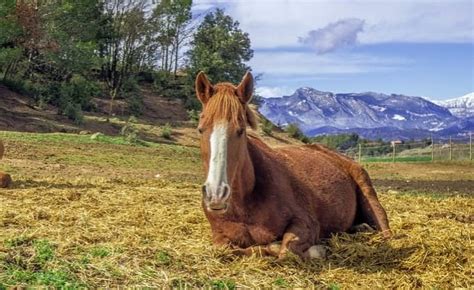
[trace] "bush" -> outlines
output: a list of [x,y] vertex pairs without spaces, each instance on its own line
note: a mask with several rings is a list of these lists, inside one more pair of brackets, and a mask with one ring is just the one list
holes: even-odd
[[263,118],[262,125],[262,130],[265,135],[271,136],[274,128],[274,126],[272,122],[265,118]]
[[329,147],[329,148],[341,150],[347,150],[351,148],[356,148],[359,142],[359,137],[357,134],[353,133],[352,134],[348,134],[326,135],[321,135],[313,138],[314,141],[325,145]]
[[[80,105],[81,109],[87,110],[91,110],[93,108],[90,102],[92,98],[100,95],[101,91],[99,86],[95,82],[87,80],[83,76],[79,75],[74,75],[69,82],[62,84],[59,89],[59,102],[60,107],[63,107],[69,103],[72,103]],[[50,87],[50,91],[53,90],[58,90],[53,87]]]
[[189,120],[194,124],[197,125],[199,121],[199,112],[196,110],[192,109],[187,111]]
[[186,109],[191,110],[200,111],[202,110],[202,106],[198,99],[194,96],[196,95],[192,95],[192,97],[190,97],[186,98],[185,104],[184,104]]
[[133,77],[128,77],[123,83],[120,90],[119,97],[122,98],[128,98],[132,96],[130,95],[140,95],[140,88],[137,79]]
[[135,125],[136,121],[136,117],[130,116],[126,123],[122,128],[120,132],[121,135],[124,139],[126,141],[129,143],[134,144],[140,143],[140,141],[138,135],[138,130]]
[[143,99],[141,96],[137,95],[133,95],[125,100],[127,102],[129,106],[129,110],[131,115],[137,117],[141,116],[143,114],[144,106]]
[[307,144],[311,143],[311,140],[305,135],[304,134],[298,126],[297,124],[291,123],[285,129],[288,134],[291,138],[297,139]]
[[289,136],[296,139],[299,139],[304,135],[301,130],[298,126],[298,125],[294,123],[290,123],[285,129]]
[[182,99],[186,97],[186,91],[184,83],[184,77],[176,77],[168,72],[164,71],[160,71],[155,74],[155,78],[153,88],[156,93],[165,97]]
[[83,123],[83,116],[81,108],[79,104],[69,103],[65,106],[63,113],[66,116],[71,120],[73,120],[75,124],[79,125]]
[[166,123],[161,129],[161,137],[162,137],[169,140],[171,139],[172,132],[172,128],[170,124],[168,123]]

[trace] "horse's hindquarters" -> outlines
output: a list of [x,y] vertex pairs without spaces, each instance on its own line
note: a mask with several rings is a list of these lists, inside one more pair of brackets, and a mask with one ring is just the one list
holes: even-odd
[[334,232],[347,231],[353,224],[355,218],[357,206],[356,189],[356,185],[352,178],[337,164],[332,162],[322,153],[312,149],[303,147],[304,148],[293,148],[281,149],[290,160],[292,164],[291,168],[294,172],[298,180],[297,191],[297,195],[302,195],[308,198],[311,205],[309,208],[311,214],[317,217],[320,227],[320,237],[326,237]]

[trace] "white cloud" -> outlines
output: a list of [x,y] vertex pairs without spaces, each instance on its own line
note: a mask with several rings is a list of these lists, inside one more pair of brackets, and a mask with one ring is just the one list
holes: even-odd
[[265,98],[270,98],[281,97],[287,95],[291,95],[294,91],[295,90],[288,87],[273,87],[263,86],[261,87],[257,87],[256,90],[256,94],[257,94]]
[[299,37],[299,42],[305,45],[307,45],[315,49],[318,54],[322,54],[334,51],[340,48],[354,45],[357,41],[357,35],[363,31],[364,21],[356,18],[350,18],[346,19],[342,19],[336,22],[331,23],[322,28],[309,31],[305,37]]
[[436,1],[424,0],[409,1],[399,0],[382,0],[378,1],[368,0],[340,1],[265,0],[219,1],[195,0],[196,5],[214,3],[220,5],[225,4],[227,13],[240,22],[242,30],[249,32],[253,47],[265,48],[280,46],[294,46],[299,36],[305,35],[308,31],[324,27],[338,19],[355,18],[364,20],[366,24],[363,31],[358,34],[358,40],[363,44],[367,44],[391,42],[435,42],[439,43],[460,42],[474,42],[473,2],[469,0],[440,0]]

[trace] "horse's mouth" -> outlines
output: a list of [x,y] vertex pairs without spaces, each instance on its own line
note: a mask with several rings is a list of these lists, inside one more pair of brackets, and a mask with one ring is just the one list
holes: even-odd
[[219,204],[209,205],[208,207],[208,211],[213,213],[222,214],[226,212],[228,207],[227,204],[223,203],[225,204]]

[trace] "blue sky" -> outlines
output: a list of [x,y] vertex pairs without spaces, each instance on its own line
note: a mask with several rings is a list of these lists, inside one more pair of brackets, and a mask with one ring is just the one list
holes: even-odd
[[306,86],[333,92],[359,92],[370,91],[422,96],[437,100],[455,98],[474,91],[474,12],[473,1],[383,0],[324,1],[296,0],[195,0],[194,13],[203,13],[219,7],[224,8],[226,12],[239,22],[242,29],[250,34],[255,57],[249,62],[255,74],[263,74],[257,86],[257,92],[266,97],[272,97],[290,94],[298,87]]

